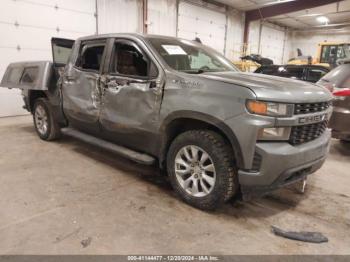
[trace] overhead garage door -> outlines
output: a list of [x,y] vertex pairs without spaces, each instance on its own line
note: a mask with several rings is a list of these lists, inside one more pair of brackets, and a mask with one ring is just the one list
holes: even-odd
[[[0,78],[2,78],[8,64],[12,62],[30,60],[52,60],[50,42],[51,37],[62,37],[75,39],[81,36],[94,34],[96,30],[95,5],[95,0],[24,0],[20,1],[6,0],[2,0],[0,11],[0,30],[1,34],[0,43]],[[27,113],[22,108],[23,103],[19,90],[11,90],[4,88],[0,88],[0,117],[16,115]]]
[[178,30],[177,34],[178,36],[186,39],[193,40],[197,37],[201,39],[202,43],[211,47],[224,54],[225,48],[226,24],[226,16],[224,13],[207,8],[198,6],[187,2],[181,1],[179,5],[178,18]]
[[275,64],[282,64],[283,62],[284,45],[285,37],[285,32],[281,30],[276,29],[266,25],[263,25],[261,35],[261,55],[269,58],[272,59]]

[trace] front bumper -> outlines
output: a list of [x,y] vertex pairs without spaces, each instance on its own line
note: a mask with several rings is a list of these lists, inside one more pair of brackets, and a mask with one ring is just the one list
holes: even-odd
[[304,178],[308,175],[314,172],[320,168],[324,162],[329,149],[331,134],[330,130],[326,130],[323,135],[316,139],[307,143],[297,146],[293,146],[285,142],[261,142],[256,144],[256,153],[261,156],[261,161],[259,171],[253,171],[239,170],[239,182],[241,186],[241,190],[243,195],[243,199],[249,199],[255,196],[259,196],[271,191],[292,183]]

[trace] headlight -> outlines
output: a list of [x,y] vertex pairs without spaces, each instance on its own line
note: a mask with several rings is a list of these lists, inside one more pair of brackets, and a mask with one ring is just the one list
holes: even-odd
[[257,140],[281,140],[279,141],[285,140],[289,140],[291,129],[290,127],[277,127],[273,128],[261,128],[259,131]]
[[293,111],[293,105],[291,104],[287,104],[268,102],[258,101],[252,100],[248,100],[246,104],[247,109],[250,113],[255,114],[267,116],[280,117],[291,116]]

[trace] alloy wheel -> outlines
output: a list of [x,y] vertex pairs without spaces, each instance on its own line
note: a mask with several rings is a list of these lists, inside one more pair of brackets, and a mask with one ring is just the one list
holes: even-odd
[[203,197],[208,195],[213,189],[215,185],[216,179],[216,172],[214,164],[211,158],[207,152],[203,149],[197,146],[189,145],[185,146],[179,150],[175,158],[175,172],[177,180],[179,184],[186,192],[192,196],[197,197]]

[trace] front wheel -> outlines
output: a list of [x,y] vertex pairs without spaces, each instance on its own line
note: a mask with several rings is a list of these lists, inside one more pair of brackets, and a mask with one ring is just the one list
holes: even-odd
[[212,131],[206,130],[193,130],[180,134],[173,142],[170,147],[167,158],[167,168],[171,183],[176,193],[187,203],[198,208],[206,210],[212,210],[218,207],[233,196],[237,192],[238,184],[235,169],[233,152],[230,147],[220,135]]
[[58,139],[60,136],[60,128],[57,122],[55,121],[51,107],[47,99],[43,98],[38,98],[35,102],[33,110],[33,119],[35,128],[38,135],[41,139],[48,141]]

